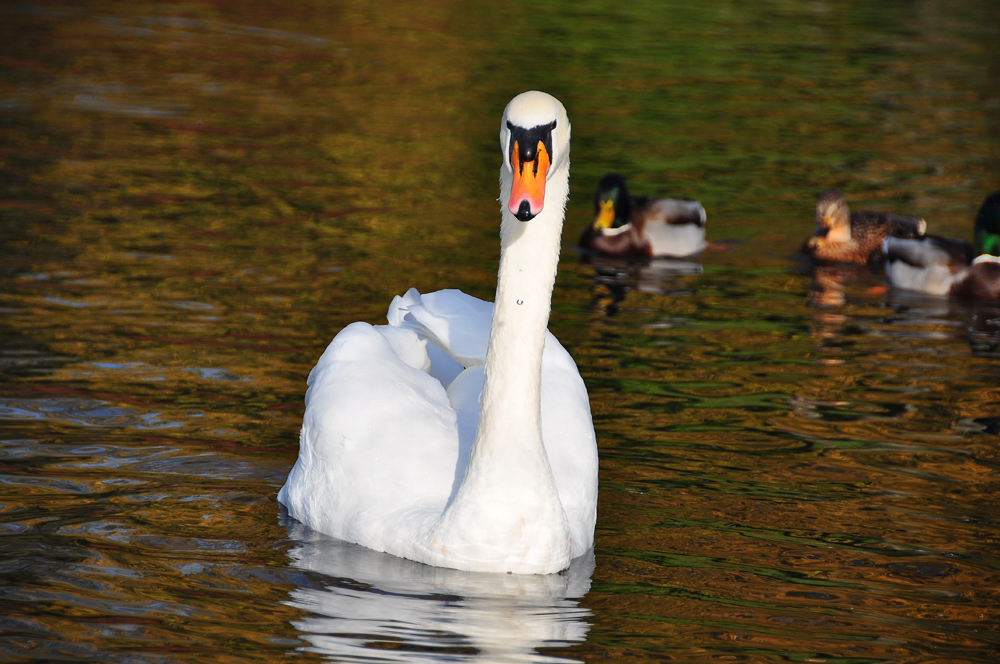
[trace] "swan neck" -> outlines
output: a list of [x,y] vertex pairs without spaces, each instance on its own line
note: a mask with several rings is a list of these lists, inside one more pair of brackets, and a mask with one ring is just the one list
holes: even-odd
[[[485,365],[485,377],[480,422],[476,445],[487,443],[495,429],[505,431],[503,445],[541,445],[540,412],[541,362],[551,305],[551,298],[557,270],[565,206],[568,193],[568,169],[563,167],[547,182],[546,203],[541,213],[528,222],[520,222],[503,207],[501,230],[501,254],[491,333]],[[503,192],[500,200],[507,200]]]
[[429,535],[431,550],[474,551],[476,556],[494,559],[499,570],[544,573],[556,572],[568,565],[571,548],[568,520],[559,496],[541,434],[541,367],[568,188],[568,161],[547,180],[543,211],[528,222],[520,222],[506,210],[512,179],[501,170],[501,200],[503,204],[501,231],[501,255],[491,331],[484,368],[484,384],[480,399],[480,417],[465,476],[453,500]]

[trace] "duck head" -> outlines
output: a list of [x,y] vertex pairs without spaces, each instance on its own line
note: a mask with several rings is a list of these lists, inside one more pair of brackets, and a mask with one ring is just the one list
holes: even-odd
[[543,92],[531,91],[520,94],[510,101],[505,110],[502,121],[500,139],[504,157],[503,177],[511,177],[511,185],[507,208],[514,217],[523,222],[531,220],[541,212],[545,205],[545,191],[547,182],[557,170],[568,165],[570,124],[564,107],[557,99]]
[[617,173],[606,174],[600,181],[594,200],[595,219],[592,226],[597,230],[607,230],[621,227],[629,223],[631,216],[631,199],[624,178]]
[[836,243],[848,241],[851,237],[850,214],[846,199],[839,190],[830,188],[824,191],[818,197],[816,209],[816,229],[814,234],[807,243],[811,248],[824,243]]
[[977,255],[987,254],[1000,257],[1000,189],[987,196],[977,214],[975,221],[975,251]]

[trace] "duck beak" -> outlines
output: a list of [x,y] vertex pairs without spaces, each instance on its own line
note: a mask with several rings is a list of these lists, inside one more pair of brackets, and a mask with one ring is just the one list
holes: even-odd
[[838,219],[829,210],[822,213],[818,212],[816,217],[817,227],[814,233],[814,241],[816,244],[825,242],[830,243],[837,243],[849,241],[851,237],[850,223],[837,225]]
[[[513,172],[513,181],[508,208],[515,217],[524,222],[528,221],[540,213],[543,208],[547,172],[550,165],[550,157],[543,141],[538,141],[536,145],[522,151],[521,139],[515,139],[511,156],[511,165]],[[535,157],[532,159],[524,159],[525,154]]]
[[594,228],[600,230],[606,230],[611,228],[614,222],[615,218],[614,202],[611,200],[599,201],[599,212],[593,223]]

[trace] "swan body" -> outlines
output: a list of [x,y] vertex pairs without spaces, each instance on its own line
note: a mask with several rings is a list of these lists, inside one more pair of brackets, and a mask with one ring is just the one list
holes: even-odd
[[924,236],[927,223],[921,218],[899,216],[893,213],[862,211],[850,211],[842,193],[835,189],[827,189],[818,196],[816,212],[816,230],[803,246],[801,251],[823,262],[845,262],[862,264],[882,260],[882,242],[887,237],[914,238]]
[[500,269],[494,305],[451,289],[423,295],[412,289],[391,303],[387,325],[350,324],[334,338],[310,375],[298,459],[278,497],[294,518],[318,531],[379,551],[437,566],[484,572],[550,573],[562,570],[593,546],[597,491],[597,449],[586,389],[571,357],[547,329],[568,186],[570,125],[562,104],[545,93],[531,92],[516,96],[505,109],[500,136],[504,157],[500,180],[502,208]]
[[622,176],[612,173],[604,176],[599,183],[594,201],[595,219],[582,233],[579,242],[581,247],[609,255],[643,257],[665,256],[682,257],[698,253],[705,249],[705,211],[700,202],[661,198],[632,197]]
[[1000,190],[987,196],[977,214],[974,229],[974,242],[929,236],[917,239],[903,239],[888,237],[883,242],[887,276],[892,285],[899,288],[927,293],[932,295],[957,297],[965,299],[1000,301],[1000,258],[994,254],[1000,253]]

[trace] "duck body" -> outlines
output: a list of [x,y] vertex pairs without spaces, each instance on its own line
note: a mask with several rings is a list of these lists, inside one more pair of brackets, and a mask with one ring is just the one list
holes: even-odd
[[921,218],[901,216],[893,213],[849,210],[844,196],[837,189],[828,189],[819,195],[816,211],[816,231],[803,245],[802,251],[823,262],[844,262],[861,264],[880,261],[883,257],[882,244],[886,237],[914,238],[923,236],[926,230],[926,222]]
[[977,300],[1000,301],[1000,259],[993,252],[1000,253],[1000,190],[985,199],[976,217],[973,243],[934,236],[912,239],[888,237],[883,242],[887,277],[894,287],[935,295]]
[[617,174],[607,174],[600,180],[594,202],[595,221],[583,230],[578,243],[583,248],[605,254],[630,257],[687,256],[701,252],[706,247],[705,234],[706,213],[700,202],[661,198],[631,197],[624,178]]
[[501,171],[501,259],[494,305],[453,290],[420,295],[415,289],[392,301],[386,325],[350,324],[335,337],[310,375],[298,459],[278,497],[295,519],[321,532],[379,551],[437,566],[484,572],[554,573],[593,547],[597,492],[597,449],[586,389],[571,357],[547,329],[568,185],[569,123],[562,105],[548,94],[533,92],[514,97],[505,111],[500,136],[505,159]]
[[886,272],[890,282],[895,286],[907,290],[913,290],[935,295],[948,295],[952,286],[966,276],[975,256],[972,243],[934,236],[927,236],[919,239],[885,238],[883,248],[886,258]]

